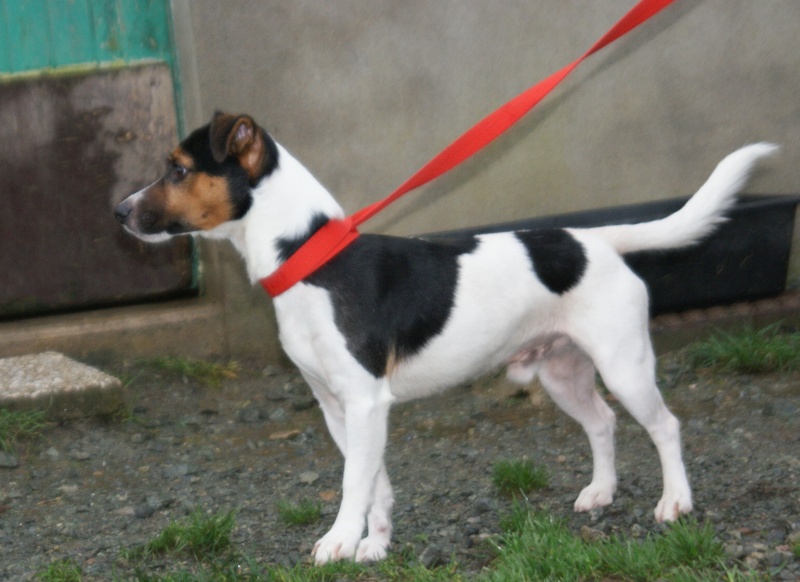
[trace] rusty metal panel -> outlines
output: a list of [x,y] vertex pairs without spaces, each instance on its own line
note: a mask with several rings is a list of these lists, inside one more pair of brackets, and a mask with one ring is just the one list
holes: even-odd
[[196,293],[191,241],[185,237],[163,245],[147,245],[124,233],[113,218],[112,209],[119,200],[156,179],[163,169],[163,157],[177,141],[172,84],[168,65],[154,65],[75,76],[56,76],[0,84],[0,236],[0,319],[142,301]]

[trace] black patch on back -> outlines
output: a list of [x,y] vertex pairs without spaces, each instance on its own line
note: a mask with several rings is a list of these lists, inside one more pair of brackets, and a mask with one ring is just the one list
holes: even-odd
[[331,261],[307,278],[305,282],[329,290],[335,313],[335,323],[346,339],[348,349],[358,362],[376,378],[384,376],[391,353],[399,360],[415,354],[444,328],[453,307],[458,275],[458,256],[473,251],[478,245],[477,238],[468,237],[441,243],[415,239],[399,238],[364,234]]
[[562,229],[550,229],[546,230],[517,231],[513,234],[523,243],[531,260],[534,271],[538,277],[549,290],[559,295],[568,291],[578,283],[585,272],[587,261],[583,246],[566,231]]
[[222,162],[217,162],[213,156],[210,144],[210,123],[195,130],[181,142],[180,147],[191,156],[195,164],[195,170],[214,176],[224,176],[228,180],[234,211],[234,219],[240,219],[245,215],[252,205],[252,188],[262,179],[272,174],[279,165],[277,146],[271,136],[259,128],[262,133],[266,150],[266,163],[264,173],[253,181],[235,158],[230,157]]

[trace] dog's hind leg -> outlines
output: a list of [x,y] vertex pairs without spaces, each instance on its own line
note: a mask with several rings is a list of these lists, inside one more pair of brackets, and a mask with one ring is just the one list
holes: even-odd
[[591,483],[582,490],[574,505],[575,511],[585,511],[608,505],[612,502],[617,483],[615,465],[614,442],[615,414],[603,400],[595,389],[595,369],[589,357],[576,346],[571,344],[553,352],[540,363],[539,379],[555,403],[580,424],[588,436],[593,456],[593,475]]
[[594,318],[596,326],[593,332],[587,332],[586,337],[590,339],[585,345],[608,389],[630,413],[647,431],[657,448],[663,473],[663,494],[654,512],[657,521],[671,521],[692,510],[692,496],[682,457],[679,421],[666,407],[655,381],[655,356],[650,342],[646,310],[636,313],[629,312],[630,317],[625,317],[625,308],[621,304],[617,310],[605,306],[604,314],[617,314],[604,320],[607,325],[596,325],[604,322],[602,317]]
[[586,276],[589,280],[580,291],[586,290],[587,295],[575,303],[581,307],[570,312],[564,326],[572,340],[590,357],[611,393],[648,432],[658,451],[663,475],[663,494],[654,512],[657,521],[671,521],[692,510],[691,492],[682,458],[679,423],[666,407],[655,381],[655,356],[650,339],[647,289],[644,283],[626,267],[619,256],[609,253],[605,247],[589,245],[593,252]]
[[680,514],[690,512],[692,508],[691,492],[682,458],[679,421],[667,408],[656,385],[654,369],[654,357],[647,341],[649,355],[645,358],[620,357],[596,360],[598,367],[607,387],[639,423],[646,429],[656,446],[661,462],[663,477],[663,494],[654,512],[657,522],[672,521],[678,518]]

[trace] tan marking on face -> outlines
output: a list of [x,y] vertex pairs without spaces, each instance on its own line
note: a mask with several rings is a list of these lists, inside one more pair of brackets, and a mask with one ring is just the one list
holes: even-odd
[[174,222],[180,223],[187,230],[210,230],[233,218],[234,209],[231,203],[227,182],[224,177],[211,176],[194,170],[195,166],[194,159],[179,146],[169,154],[169,162],[189,170],[181,180],[174,180],[171,176],[172,168],[168,168],[164,177],[150,188],[147,194],[146,206],[148,211],[156,213],[159,217],[159,223],[165,226]]
[[179,147],[170,154],[169,159],[175,163],[187,168],[188,169],[194,169],[194,162],[191,156],[190,156]]
[[227,182],[224,177],[212,176],[204,173],[190,172],[183,181],[175,185],[165,184],[166,198],[164,207],[167,214],[174,217],[180,217],[181,222],[195,230],[210,230],[232,219],[234,212],[234,208],[231,202]]

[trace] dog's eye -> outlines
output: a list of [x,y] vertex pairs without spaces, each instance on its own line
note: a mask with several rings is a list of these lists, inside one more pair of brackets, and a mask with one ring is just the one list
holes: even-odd
[[187,168],[179,164],[175,163],[171,163],[169,171],[170,178],[175,182],[179,182],[183,180],[187,176],[188,172]]

